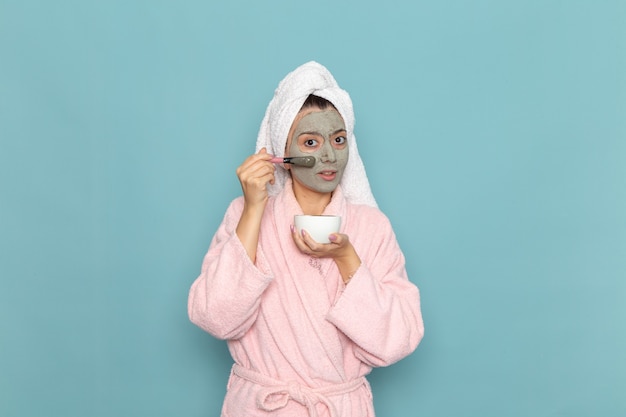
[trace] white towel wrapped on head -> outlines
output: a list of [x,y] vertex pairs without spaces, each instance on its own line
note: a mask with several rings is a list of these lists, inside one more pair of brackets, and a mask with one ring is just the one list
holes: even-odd
[[[348,93],[339,87],[331,73],[323,66],[316,62],[312,61],[297,68],[286,76],[279,84],[267,109],[259,131],[256,147],[256,152],[265,147],[268,153],[278,156],[284,155],[288,134],[293,121],[307,98],[312,94],[323,98],[329,101],[335,106],[342,117],[346,126],[349,151],[349,156],[347,165],[340,183],[344,195],[349,202],[355,204],[363,204],[376,207],[377,205],[372,193],[362,161],[359,155],[354,134],[354,115],[352,103]],[[282,189],[289,174],[283,167],[277,167],[275,175],[275,185],[268,184],[269,195],[277,195]]]

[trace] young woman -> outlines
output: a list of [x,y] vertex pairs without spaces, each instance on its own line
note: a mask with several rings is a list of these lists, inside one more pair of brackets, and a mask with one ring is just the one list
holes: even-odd
[[[191,321],[217,338],[226,339],[234,362],[222,411],[223,417],[276,416],[374,416],[371,390],[365,377],[374,367],[390,365],[414,352],[424,332],[418,289],[407,278],[404,259],[388,219],[376,206],[357,148],[353,132],[354,118],[350,97],[338,85],[326,68],[310,61],[290,73],[279,85],[264,117],[257,142],[257,153],[247,158],[236,171],[244,194],[231,203],[205,257],[200,275],[191,287],[188,306]],[[317,243],[305,231],[298,233],[292,223],[296,214],[329,214],[342,216],[341,232],[330,235],[328,244]],[[270,160],[275,156],[315,156],[315,166],[276,165]]]

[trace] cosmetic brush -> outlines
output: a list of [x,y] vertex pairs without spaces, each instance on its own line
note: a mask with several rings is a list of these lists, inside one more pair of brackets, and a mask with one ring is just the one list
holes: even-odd
[[313,167],[316,161],[314,156],[306,156],[304,157],[273,157],[270,161],[273,163],[286,163],[298,166],[307,167]]

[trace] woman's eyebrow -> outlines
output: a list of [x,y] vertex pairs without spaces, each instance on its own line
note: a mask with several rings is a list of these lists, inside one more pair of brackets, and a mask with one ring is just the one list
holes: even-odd
[[322,136],[321,133],[320,133],[316,131],[306,131],[298,134],[298,138],[299,137],[303,135],[309,135]]
[[[303,135],[306,135],[323,136],[320,132],[316,131],[306,131],[298,134],[298,138],[299,137]],[[348,133],[347,132],[346,129],[342,128],[331,133],[331,136],[344,132]]]

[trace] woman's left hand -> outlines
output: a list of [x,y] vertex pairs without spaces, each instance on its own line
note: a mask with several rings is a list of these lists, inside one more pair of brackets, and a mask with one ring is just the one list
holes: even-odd
[[336,263],[344,281],[347,282],[360,266],[361,261],[352,244],[347,234],[334,233],[329,236],[331,242],[326,244],[317,242],[304,230],[300,233],[292,225],[292,235],[294,242],[299,250],[304,254],[317,258],[332,258]]
[[320,243],[316,241],[304,230],[300,234],[293,226],[292,231],[292,236],[295,244],[301,252],[307,255],[318,258],[334,258],[344,256],[346,251],[351,245],[351,244],[347,235],[338,233],[334,233],[329,236],[330,243]]

